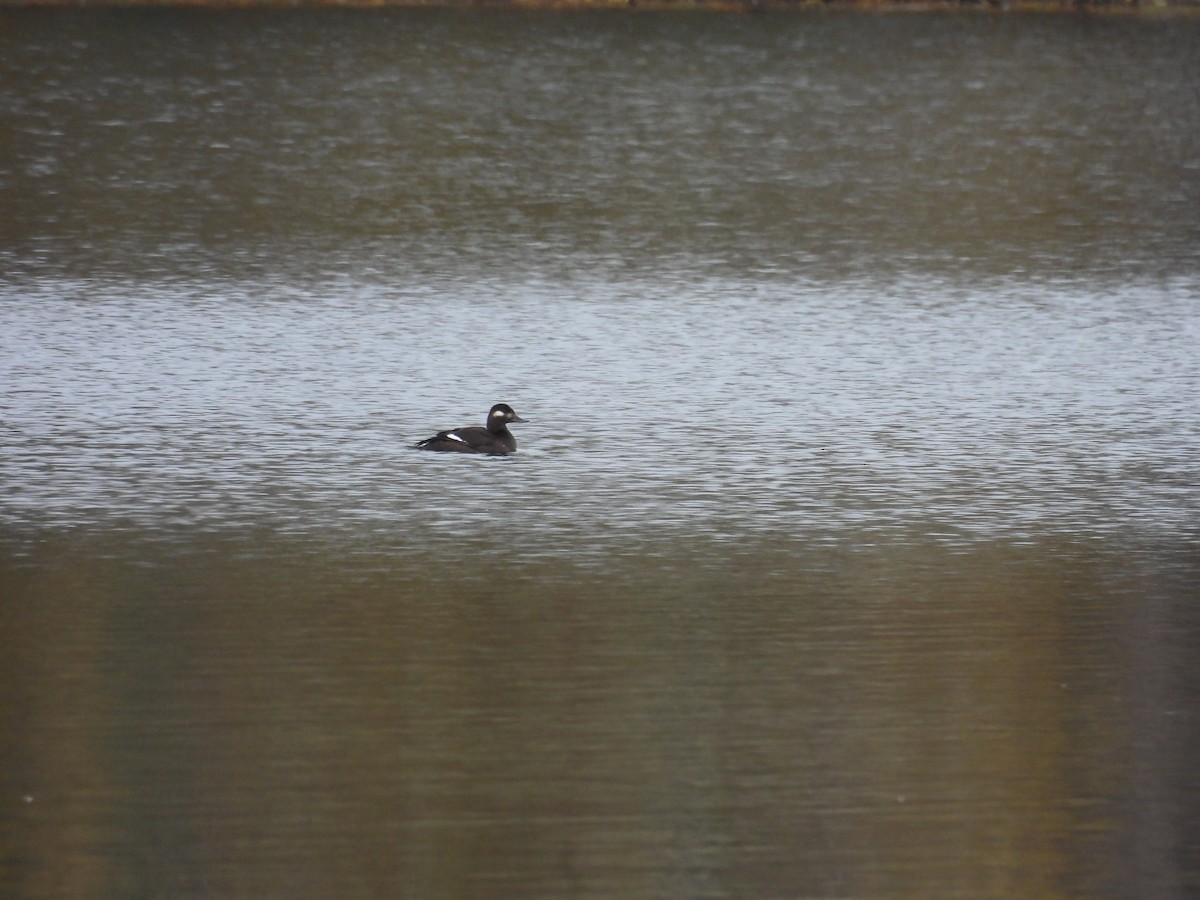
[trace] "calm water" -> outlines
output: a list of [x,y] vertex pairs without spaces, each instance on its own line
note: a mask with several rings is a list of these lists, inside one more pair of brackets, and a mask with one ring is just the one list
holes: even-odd
[[[1190,897],[1200,890],[1200,404],[1200,23],[985,16],[533,14],[414,12],[0,12],[0,734],[0,894],[17,897]],[[437,429],[478,422],[496,400],[526,416],[513,458],[442,457],[409,449]]]

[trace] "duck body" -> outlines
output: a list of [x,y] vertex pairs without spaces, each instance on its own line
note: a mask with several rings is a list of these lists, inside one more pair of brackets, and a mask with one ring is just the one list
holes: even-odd
[[491,455],[506,455],[516,451],[516,440],[507,427],[509,423],[519,423],[524,422],[509,405],[501,403],[493,406],[489,412],[484,426],[470,426],[441,432],[416,444],[416,449],[447,452],[471,453]]

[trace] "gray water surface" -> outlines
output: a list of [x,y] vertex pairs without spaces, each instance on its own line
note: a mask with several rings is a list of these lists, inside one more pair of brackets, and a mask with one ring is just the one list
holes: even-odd
[[[1200,620],[1200,35],[1196,23],[1059,17],[350,11],[10,10],[0,15],[0,659],[0,892],[7,896],[485,897],[1188,896],[1200,888],[1197,787]],[[500,400],[528,419],[509,459],[419,453],[411,444],[441,429],[476,423]]]

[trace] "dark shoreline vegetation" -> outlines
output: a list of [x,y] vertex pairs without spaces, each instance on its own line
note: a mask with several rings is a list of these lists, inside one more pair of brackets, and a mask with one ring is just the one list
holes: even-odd
[[605,10],[632,9],[667,11],[705,10],[739,12],[789,11],[823,9],[867,10],[885,12],[943,12],[950,11],[1017,12],[1153,16],[1187,14],[1200,14],[1200,0],[0,0],[0,8],[122,8],[126,7],[283,8],[375,8],[388,7],[514,10]]

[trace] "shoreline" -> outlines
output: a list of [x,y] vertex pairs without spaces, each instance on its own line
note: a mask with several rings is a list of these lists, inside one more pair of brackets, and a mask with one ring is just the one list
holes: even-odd
[[1200,16],[1200,0],[1015,0],[0,0],[0,10],[37,9],[82,9],[105,10],[162,8],[195,9],[383,9],[445,9],[469,11],[558,11],[735,12],[739,13],[800,12],[821,10],[888,13],[957,13],[1082,15],[1161,18]]

